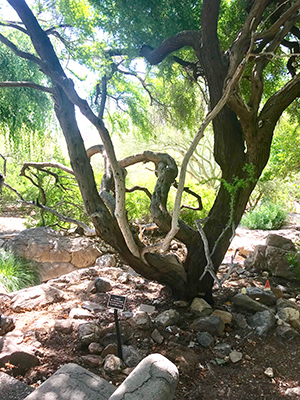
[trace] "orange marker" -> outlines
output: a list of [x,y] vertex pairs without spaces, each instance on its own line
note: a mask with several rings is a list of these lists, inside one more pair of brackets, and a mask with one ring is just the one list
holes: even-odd
[[265,285],[264,290],[267,290],[265,291],[270,290],[271,290],[271,286],[270,285],[269,280],[267,280]]

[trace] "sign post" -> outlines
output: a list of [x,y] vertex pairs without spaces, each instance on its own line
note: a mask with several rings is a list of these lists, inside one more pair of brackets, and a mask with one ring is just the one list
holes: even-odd
[[107,306],[114,309],[114,316],[116,332],[117,340],[117,346],[118,356],[122,361],[123,359],[122,348],[122,344],[120,330],[118,318],[118,310],[119,310],[123,311],[125,307],[126,298],[125,296],[115,295],[111,294],[108,301],[108,305]]

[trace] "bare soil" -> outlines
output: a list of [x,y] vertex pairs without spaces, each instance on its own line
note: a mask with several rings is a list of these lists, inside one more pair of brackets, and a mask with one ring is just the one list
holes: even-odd
[[[138,276],[132,276],[128,282],[124,283],[116,275],[111,293],[127,296],[126,311],[136,312],[141,303],[155,305],[157,311],[151,317],[164,310],[176,308],[182,317],[176,332],[164,332],[165,339],[162,345],[155,344],[150,337],[151,331],[133,330],[129,323],[130,317],[126,313],[120,316],[122,329],[126,342],[132,344],[144,356],[154,352],[158,352],[170,358],[179,366],[180,376],[175,399],[180,400],[212,400],[223,399],[240,400],[245,399],[256,400],[300,399],[300,338],[282,342],[272,331],[267,338],[260,338],[251,331],[243,330],[234,325],[227,327],[223,335],[215,340],[215,344],[224,341],[243,354],[242,360],[235,364],[229,361],[221,365],[214,347],[206,349],[197,344],[196,333],[188,329],[193,317],[187,308],[174,306],[174,300],[168,290],[155,282],[150,282]],[[89,352],[77,345],[75,330],[70,334],[59,333],[53,328],[55,320],[67,318],[70,310],[81,305],[83,301],[96,302],[106,307],[108,294],[91,294],[86,291],[87,284],[92,280],[87,278],[72,285],[61,286],[67,296],[67,300],[38,310],[19,314],[12,314],[7,306],[6,314],[13,315],[16,321],[15,336],[22,342],[32,346],[40,361],[40,365],[31,369],[24,375],[16,376],[20,380],[35,387],[39,385],[65,363],[74,362],[85,367],[118,386],[126,378],[125,374],[107,376],[101,368],[91,366],[85,357]],[[241,278],[239,272],[233,272],[221,289],[214,287],[215,308],[226,310],[233,313],[237,312],[231,301],[233,296],[243,287],[248,286],[264,287],[266,277],[255,275]],[[250,249],[256,244],[263,243],[268,232],[247,231],[239,228],[238,234],[220,269],[219,277],[227,271],[232,253],[236,245]],[[290,283],[286,281],[270,279],[272,286],[282,285],[285,289],[284,297],[294,299],[299,303],[299,285]],[[109,328],[113,322],[113,313],[106,309],[96,315],[101,326]],[[17,226],[15,218],[7,219],[8,225],[0,217],[0,228],[4,233]],[[298,229],[294,226],[292,230],[288,228],[284,235],[298,239]],[[171,358],[175,347],[183,349],[183,355],[176,360]],[[14,366],[6,365],[3,371],[15,376]],[[269,367],[273,368],[274,378],[267,377],[263,372]],[[242,267],[244,259],[241,252],[236,261],[238,265],[236,270]],[[196,358],[189,362],[190,351]],[[186,349],[186,359],[184,355],[184,349]]]

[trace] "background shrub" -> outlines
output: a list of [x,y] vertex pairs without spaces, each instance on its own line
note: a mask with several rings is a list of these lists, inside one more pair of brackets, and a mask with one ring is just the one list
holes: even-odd
[[242,226],[251,229],[274,230],[281,228],[286,220],[287,214],[280,205],[269,202],[265,202],[260,205],[260,207],[250,211],[244,215],[241,221]]
[[0,282],[4,285],[8,292],[16,291],[21,289],[39,284],[41,280],[38,268],[28,261],[16,256],[12,252],[1,249],[0,252]]

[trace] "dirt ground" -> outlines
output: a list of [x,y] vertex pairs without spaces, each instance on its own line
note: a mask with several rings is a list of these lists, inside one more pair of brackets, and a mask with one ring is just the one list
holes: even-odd
[[[140,277],[133,277],[126,284],[115,279],[112,293],[127,296],[125,314],[120,317],[122,329],[126,341],[134,346],[144,356],[156,351],[172,359],[172,350],[177,346],[195,354],[196,365],[185,365],[178,360],[180,375],[175,400],[212,400],[223,399],[240,400],[244,399],[255,400],[300,399],[300,338],[281,342],[273,330],[267,338],[261,339],[252,332],[243,330],[234,325],[228,326],[223,335],[216,339],[214,346],[206,349],[197,344],[196,333],[189,329],[190,322],[194,319],[188,308],[174,306],[174,300],[167,289],[156,283],[148,281]],[[90,294],[86,290],[86,281],[62,288],[68,296],[68,301],[54,304],[36,311],[13,315],[16,320],[16,334],[22,334],[22,341],[30,343],[36,348],[35,352],[40,361],[40,365],[31,369],[24,375],[17,375],[18,379],[35,387],[39,385],[65,363],[74,362],[100,375],[117,386],[127,377],[123,374],[106,376],[99,367],[92,367],[86,360],[87,350],[78,347],[75,333],[63,334],[53,330],[54,320],[67,318],[68,312],[74,307],[79,306],[85,301],[96,302],[103,306],[103,311],[97,315],[99,323],[104,327],[109,326],[113,323],[113,313],[106,309],[108,294]],[[155,305],[157,313],[175,307],[181,315],[178,332],[166,332],[164,344],[158,345],[151,340],[149,331],[133,330],[129,323],[128,311],[135,312],[141,303]],[[237,312],[231,301],[233,296],[243,287],[248,286],[264,287],[266,278],[258,275],[242,278],[235,271],[225,283],[222,289],[214,288],[215,308],[222,309],[233,313]],[[243,359],[235,364],[229,361],[221,364],[214,347],[218,342],[230,344],[234,350],[242,351]],[[262,242],[266,234],[241,230],[235,242],[244,245],[245,249]],[[272,286],[282,285],[285,289],[285,298],[295,298],[300,306],[299,285],[277,280],[270,279]],[[231,253],[229,252],[220,271],[220,276],[226,272]],[[9,224],[5,229],[4,219],[0,217],[0,229],[7,232],[13,227]],[[2,371],[15,375],[13,366],[7,365]],[[271,379],[264,372],[269,366],[273,369],[274,375]],[[236,261],[242,266],[243,257],[239,256]],[[298,236],[297,229],[290,233],[294,238]]]

